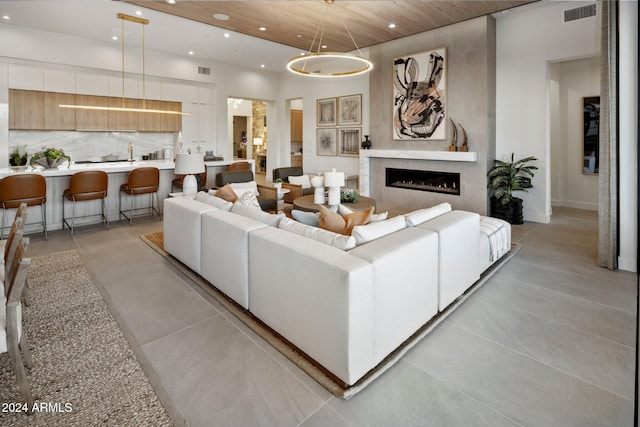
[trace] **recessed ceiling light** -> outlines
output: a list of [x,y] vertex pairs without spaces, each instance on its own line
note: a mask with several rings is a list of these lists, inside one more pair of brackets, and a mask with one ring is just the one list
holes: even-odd
[[226,38],[230,38],[230,34],[228,33],[224,33],[224,37]]
[[261,68],[265,68],[265,64],[261,64],[260,66]]
[[303,35],[299,34],[298,33],[297,38],[301,38],[302,36]]
[[176,0],[166,0],[167,2],[167,3],[171,4],[175,4],[176,2]]
[[190,55],[194,55],[194,51],[189,51],[188,54]]
[[323,49],[325,49],[329,46],[325,45],[322,45],[321,48]]
[[219,13],[217,13],[212,16],[217,20],[219,20],[224,21],[229,20],[229,16],[225,14]]
[[266,31],[266,28],[264,27],[259,27],[259,30],[262,31]]
[[6,15],[4,15],[1,17],[5,20],[9,20],[11,19],[10,16]]
[[396,24],[392,23],[391,23],[387,26],[391,29],[396,28]]
[[112,40],[117,41],[118,39],[118,37],[116,36],[112,36]]
[[142,11],[138,10],[134,13],[138,16],[142,16]]

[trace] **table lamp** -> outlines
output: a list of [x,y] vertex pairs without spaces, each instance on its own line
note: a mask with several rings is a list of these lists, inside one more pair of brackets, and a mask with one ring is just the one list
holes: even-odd
[[[175,158],[175,174],[181,175],[185,175],[183,182],[183,194],[186,196],[195,196],[199,187],[200,173],[204,173],[205,169],[204,161],[202,155],[199,153],[190,154],[186,153],[178,153]],[[198,174],[197,178],[192,174]]]
[[340,204],[340,188],[345,185],[345,177],[344,172],[337,172],[334,167],[331,172],[324,172],[324,186],[328,188],[328,205],[336,205]]
[[254,147],[258,147],[256,149],[256,152],[259,152],[263,144],[263,138],[259,138],[255,137],[257,138],[253,138],[253,143]]

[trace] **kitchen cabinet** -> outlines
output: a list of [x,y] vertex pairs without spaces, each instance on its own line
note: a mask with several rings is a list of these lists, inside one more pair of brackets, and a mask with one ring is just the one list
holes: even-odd
[[[109,111],[108,113],[109,117],[108,130],[132,131],[138,129],[139,114],[135,112]],[[138,99],[129,98],[113,97],[109,97],[109,107],[128,108],[138,108]]]
[[303,156],[301,155],[292,155],[291,158],[291,167],[303,167]]
[[[138,131],[159,131],[162,118],[161,119],[162,114],[158,113],[138,113]],[[154,100],[138,100],[138,108],[153,109],[160,109],[160,101]]]
[[194,151],[201,146],[201,151],[214,150],[213,142],[214,140],[214,105],[196,102],[182,103],[182,104],[182,111],[191,113],[190,116],[182,116],[182,139],[185,151],[190,148]]
[[60,104],[75,105],[76,101],[76,94],[70,93],[44,92],[44,120],[43,129],[50,130],[76,130],[76,110],[71,108],[63,108],[59,107]]
[[70,94],[75,94],[75,72],[44,69],[44,86],[43,90],[46,92],[56,92]]
[[303,142],[303,110],[291,110],[291,119],[290,123],[291,131],[291,139],[290,137],[291,142]]
[[[109,76],[86,73],[76,73],[76,94],[102,96],[109,96]],[[119,95],[122,95],[121,90]]]
[[9,89],[9,129],[34,130],[42,130],[44,127],[44,95],[42,91],[21,90]]
[[[76,130],[85,131],[105,131],[109,129],[109,111],[105,110],[96,110],[76,109]],[[107,107],[109,104],[109,97],[77,94],[76,97],[76,104],[79,105],[98,106]]]
[[9,88],[18,89],[39,91],[43,91],[43,68],[16,64],[9,64]]

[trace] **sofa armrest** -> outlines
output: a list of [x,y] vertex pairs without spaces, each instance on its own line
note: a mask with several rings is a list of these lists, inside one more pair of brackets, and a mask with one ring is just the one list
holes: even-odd
[[293,200],[302,196],[303,195],[302,186],[299,184],[292,184],[287,182],[283,182],[282,184],[282,188],[290,189],[289,193],[284,195],[284,201],[287,203],[293,203]]

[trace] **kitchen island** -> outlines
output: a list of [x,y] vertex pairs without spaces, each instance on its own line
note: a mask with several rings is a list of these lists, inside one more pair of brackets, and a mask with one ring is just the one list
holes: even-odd
[[[173,191],[172,186],[175,165],[173,160],[148,160],[131,162],[125,161],[73,164],[67,165],[66,163],[55,169],[44,169],[39,166],[19,169],[9,168],[0,168],[0,179],[10,175],[29,173],[38,173],[45,177],[47,185],[46,220],[48,230],[62,229],[62,215],[63,191],[69,187],[70,176],[80,171],[97,170],[104,170],[108,175],[108,194],[105,200],[106,206],[106,213],[109,221],[116,221],[120,220],[119,209],[119,190],[121,185],[127,182],[129,172],[135,168],[144,167],[157,167],[160,172],[160,187],[158,193],[161,202]],[[205,161],[207,169],[207,188],[213,187],[216,173],[226,170],[229,165],[236,161]],[[100,212],[100,200],[78,203],[76,207],[76,217],[95,214]],[[29,215],[25,229],[26,233],[35,231],[36,225],[30,226],[40,221],[40,215],[39,208],[29,208]],[[76,226],[101,223],[100,215],[93,217],[76,219]],[[146,206],[150,203],[148,197],[139,196],[135,198],[136,206]],[[69,217],[71,213],[71,202],[66,201],[65,213]],[[252,170],[255,175],[255,165],[253,160],[242,160],[250,162]],[[124,208],[129,207],[126,195],[123,199]],[[12,218],[13,211],[8,211],[8,218]]]

